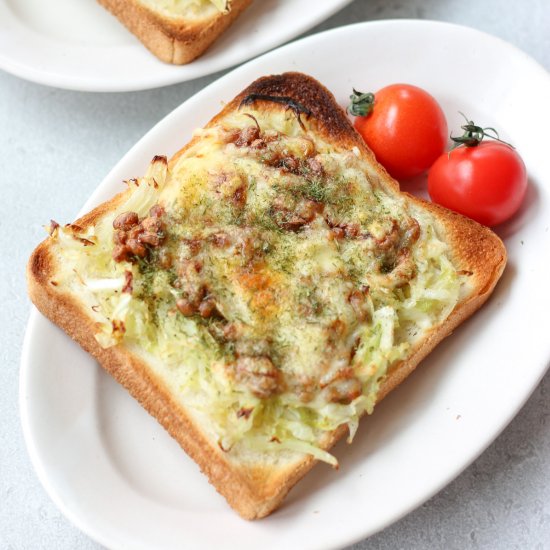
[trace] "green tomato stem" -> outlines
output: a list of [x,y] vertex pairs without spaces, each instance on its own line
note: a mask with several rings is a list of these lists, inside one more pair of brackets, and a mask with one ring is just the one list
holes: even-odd
[[353,88],[353,93],[350,97],[350,103],[347,109],[349,113],[354,116],[365,116],[369,114],[372,110],[374,105],[375,99],[375,95],[369,92],[367,93],[360,92],[354,89]]
[[461,146],[474,147],[480,144],[484,138],[489,138],[514,148],[511,144],[500,139],[497,131],[491,127],[480,127],[470,120],[461,112],[460,113],[466,121],[466,124],[461,126],[464,131],[464,135],[457,137],[450,135],[450,138],[454,143],[451,150]]

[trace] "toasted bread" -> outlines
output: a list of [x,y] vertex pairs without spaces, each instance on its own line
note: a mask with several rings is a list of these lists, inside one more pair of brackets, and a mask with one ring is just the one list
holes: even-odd
[[[37,308],[78,342],[166,428],[242,518],[252,519],[266,516],[278,507],[289,490],[320,459],[333,464],[337,461],[327,452],[344,434],[352,435],[358,420],[412,372],[421,360],[489,297],[506,264],[506,251],[500,239],[489,229],[436,205],[405,194],[377,162],[329,91],[311,77],[294,72],[258,79],[233,100],[170,161],[156,156],[146,179],[129,181],[129,189],[64,228],[53,223],[50,236],[36,248],[28,265],[29,293]],[[126,314],[130,302],[135,313]]]
[[170,3],[154,0],[97,0],[101,4],[120,20],[154,55],[164,62],[179,65],[189,63],[204,53],[208,48],[234,21],[253,0],[236,0],[228,1],[226,10],[221,10],[208,0],[199,0],[195,2],[187,2],[191,6],[186,6],[184,2],[170,7]]

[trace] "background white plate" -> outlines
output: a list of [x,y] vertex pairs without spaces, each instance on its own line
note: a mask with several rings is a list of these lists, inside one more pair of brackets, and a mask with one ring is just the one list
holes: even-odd
[[110,547],[157,548],[297,548],[329,548],[348,544],[376,532],[415,508],[443,487],[484,450],[514,416],[544,374],[550,358],[547,316],[550,300],[546,287],[550,277],[550,162],[544,133],[550,124],[550,78],[546,71],[517,49],[493,37],[456,25],[416,21],[388,21],[341,28],[304,39],[254,60],[207,87],[155,126],[114,168],[82,210],[86,210],[122,188],[121,180],[142,174],[154,153],[173,154],[190,136],[193,128],[205,123],[228,100],[259,75],[294,70],[308,72],[325,84],[344,105],[352,87],[368,91],[399,80],[420,85],[439,98],[452,128],[459,129],[461,109],[480,124],[498,127],[502,138],[514,142],[529,169],[530,189],[521,213],[499,229],[509,251],[509,264],[495,293],[486,306],[440,345],[411,377],[364,420],[352,446],[341,443],[334,449],[342,467],[338,472],[319,464],[291,493],[280,511],[264,520],[250,524],[236,517],[172,439],[107,375],[57,328],[33,311],[25,341],[21,377],[21,415],[31,459],[45,488],[66,516],[98,542]]
[[75,90],[112,92],[148,89],[190,80],[222,70],[247,60],[293,38],[324,20],[352,1],[348,0],[256,0],[202,57],[187,65],[175,66],[160,62],[128,31],[111,15],[94,0],[0,0],[0,68],[23,78],[43,84]]

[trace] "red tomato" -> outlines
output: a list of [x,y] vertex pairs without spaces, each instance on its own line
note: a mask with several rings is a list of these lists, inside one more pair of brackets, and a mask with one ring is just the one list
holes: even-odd
[[484,141],[476,146],[470,147],[462,146],[440,156],[431,168],[428,178],[428,189],[430,196],[434,202],[467,216],[485,225],[494,226],[510,218],[519,208],[524,198],[527,187],[527,175],[525,166],[519,154],[509,145],[495,141]]
[[354,125],[378,160],[395,179],[408,179],[426,171],[444,150],[447,142],[447,123],[443,111],[435,99],[425,91],[415,86],[404,84],[394,84],[379,90],[375,95],[372,111],[367,116],[358,116],[355,120]]

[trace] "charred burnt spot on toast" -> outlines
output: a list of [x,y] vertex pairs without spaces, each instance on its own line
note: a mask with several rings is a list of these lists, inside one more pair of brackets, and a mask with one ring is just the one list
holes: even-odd
[[[273,99],[268,99],[262,102],[261,96],[284,98],[278,101],[285,105],[290,97],[296,105],[297,110],[307,115],[308,120],[313,119],[319,123],[312,131],[321,131],[334,142],[350,143],[364,149],[364,144],[355,131],[344,111],[335,101],[331,92],[313,78],[302,73],[288,72],[278,75],[273,75],[260,78],[253,83],[247,88],[230,104],[229,108],[234,108],[240,106],[250,97],[256,97],[255,101],[262,103],[262,109],[270,109],[269,102],[273,103]],[[275,104],[272,108],[277,108]]]
[[251,93],[242,100],[240,107],[252,104],[257,101],[266,101],[276,103],[283,105],[294,113],[301,128],[305,131],[305,127],[301,119],[302,113],[308,117],[312,114],[310,110],[299,103],[289,96],[283,96],[259,94]]

